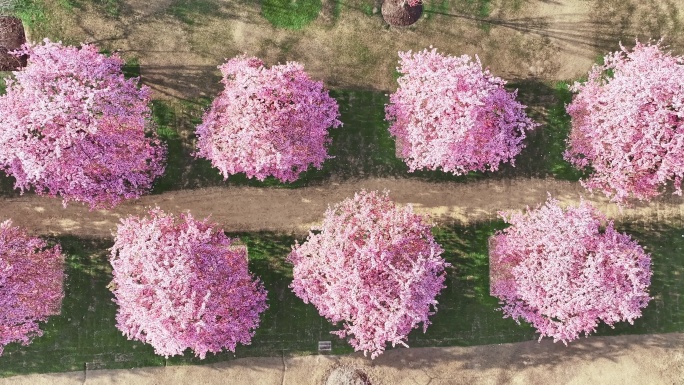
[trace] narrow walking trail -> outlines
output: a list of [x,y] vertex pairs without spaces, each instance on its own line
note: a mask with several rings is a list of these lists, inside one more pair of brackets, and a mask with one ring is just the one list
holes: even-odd
[[568,346],[548,340],[496,345],[465,347],[392,349],[373,361],[360,354],[341,356],[326,356],[322,355],[245,358],[210,365],[174,366],[120,370],[93,370],[65,373],[39,374],[0,379],[0,385],[105,385],[116,384],[139,385],[180,384],[222,385],[227,384],[271,385],[294,385],[323,384],[332,369],[343,366],[360,369],[366,373],[373,385],[506,384],[546,385],[550,384],[655,385],[671,385],[684,383],[684,333],[656,335],[633,335],[609,337],[592,337],[575,341]]
[[496,219],[498,211],[532,207],[545,201],[548,193],[565,204],[576,204],[583,198],[593,203],[611,218],[618,220],[663,221],[680,221],[684,208],[684,198],[667,194],[651,204],[640,204],[622,211],[600,194],[592,195],[578,183],[548,179],[521,179],[461,183],[432,183],[411,179],[367,179],[294,189],[238,187],[183,190],[145,196],[138,200],[124,203],[112,210],[90,210],[84,205],[73,203],[66,208],[62,206],[61,199],[28,195],[12,198],[0,199],[0,219],[12,219],[15,225],[23,226],[35,234],[48,235],[74,235],[84,237],[110,238],[120,219],[126,216],[144,214],[148,208],[158,206],[167,211],[177,213],[189,211],[197,218],[204,218],[211,215],[212,220],[222,225],[226,231],[271,231],[293,233],[299,235],[306,234],[310,227],[321,221],[327,206],[339,202],[360,190],[389,190],[391,198],[400,204],[412,204],[417,212],[428,214],[436,225],[453,222],[468,223]]

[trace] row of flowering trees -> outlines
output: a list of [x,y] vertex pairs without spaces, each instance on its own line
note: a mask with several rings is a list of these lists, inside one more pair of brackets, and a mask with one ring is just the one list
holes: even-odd
[[[177,217],[156,208],[143,217],[130,216],[120,221],[110,256],[114,276],[110,286],[118,306],[116,325],[128,338],[150,344],[157,354],[169,357],[190,349],[201,359],[209,352],[234,351],[238,344],[249,344],[267,306],[267,293],[262,283],[249,273],[247,250],[237,239],[229,239],[217,224],[194,219],[189,213]],[[362,191],[328,209],[320,226],[311,230],[305,242],[294,244],[287,260],[293,265],[292,291],[306,303],[312,303],[323,317],[342,328],[331,333],[348,340],[354,349],[375,358],[384,352],[387,344],[405,346],[409,332],[421,326],[425,333],[437,308],[437,296],[445,286],[446,271],[451,265],[440,256],[444,250],[434,239],[430,225],[409,206],[398,207],[384,194]],[[651,258],[629,235],[618,233],[607,219],[586,202],[563,210],[553,198],[533,211],[500,213],[510,227],[495,234],[490,241],[491,295],[500,299],[504,316],[531,323],[544,336],[566,343],[594,331],[601,321],[611,326],[620,321],[634,322],[650,299],[648,292],[651,274]],[[48,248],[45,242],[6,222],[0,224],[0,350],[10,342],[28,343],[41,333],[37,323],[59,313],[63,294],[63,256],[59,247]]]
[[[163,170],[165,147],[149,131],[149,90],[122,76],[120,58],[100,55],[94,46],[68,47],[47,41],[42,45],[27,45],[19,54],[29,55],[30,65],[8,80],[7,94],[0,97],[0,166],[17,179],[17,187],[88,203],[92,207],[109,207],[147,191]],[[199,356],[249,343],[266,306],[266,290],[247,270],[247,252],[210,222],[151,210],[147,218],[128,217],[119,225],[111,258],[114,274],[112,289],[119,307],[117,325],[127,337],[151,344],[163,356],[179,354],[189,347]],[[448,268],[426,222],[408,208],[397,208],[386,195],[363,192],[327,210],[322,226],[303,243],[294,245],[289,258],[294,267],[293,291],[331,321],[343,326],[335,333],[374,358],[389,344],[406,344],[407,333],[420,325],[427,327]],[[504,315],[530,322],[543,335],[566,342],[593,331],[599,322],[634,321],[649,301],[650,257],[628,236],[615,231],[612,224],[586,203],[563,211],[553,199],[526,213],[501,213],[512,226],[491,238],[492,294],[502,301]],[[601,189],[619,203],[629,198],[651,199],[668,180],[680,186],[684,120],[683,59],[661,51],[659,46],[637,44],[633,51],[624,50],[607,56],[604,65],[594,67],[587,82],[572,86],[579,93],[567,109],[574,120],[566,157],[579,167],[591,167],[595,172],[584,185]],[[475,170],[496,170],[501,163],[512,162],[522,148],[525,132],[536,127],[504,83],[467,57],[456,58],[428,51],[401,53],[399,88],[385,110],[400,153],[412,170],[430,168],[460,174]],[[221,66],[225,90],[217,97],[197,130],[199,155],[209,158],[225,177],[240,172],[261,179],[271,175],[285,181],[295,180],[310,164],[319,168],[327,156],[328,128],[339,126],[337,105],[320,83],[311,81],[296,62],[268,68],[257,58],[238,57]],[[60,251],[6,222],[0,226],[0,347],[12,342],[27,343],[41,332],[36,324],[59,312],[63,291],[63,257]]]
[[[7,81],[7,94],[0,96],[0,168],[16,179],[16,189],[34,189],[38,194],[60,195],[65,203],[71,200],[86,202],[92,208],[110,208],[125,199],[135,198],[150,190],[155,179],[163,174],[166,149],[153,132],[150,117],[150,88],[137,86],[137,79],[125,79],[121,71],[122,60],[116,56],[107,57],[98,53],[95,46],[70,47],[47,40],[41,45],[26,45],[15,54],[29,56],[29,65]],[[649,200],[661,193],[662,187],[672,180],[679,195],[684,167],[684,59],[662,51],[659,45],[638,45],[631,51],[624,49],[606,56],[603,65],[594,65],[586,82],[573,84],[576,96],[567,109],[573,121],[565,158],[577,167],[594,170],[590,177],[582,182],[587,188],[601,190],[620,205],[634,199]],[[538,126],[525,114],[525,106],[516,101],[516,93],[505,90],[505,81],[483,68],[478,58],[445,56],[434,50],[400,52],[399,86],[386,107],[386,116],[400,156],[412,170],[438,169],[458,175],[474,171],[495,171],[502,163],[513,162],[522,149],[526,133]],[[312,166],[320,169],[327,158],[328,130],[340,126],[338,105],[321,83],[312,80],[296,61],[267,68],[260,59],[240,55],[220,66],[224,89],[206,112],[197,130],[197,156],[209,159],[225,178],[237,173],[262,180],[269,176],[291,183]]]

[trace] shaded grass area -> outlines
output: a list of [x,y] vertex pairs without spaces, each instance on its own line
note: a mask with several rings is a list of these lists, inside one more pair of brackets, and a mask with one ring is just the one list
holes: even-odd
[[616,224],[616,230],[626,232],[639,242],[652,257],[652,269],[653,273],[650,292],[652,298],[640,319],[635,320],[634,325],[623,323],[616,324],[614,330],[603,324],[599,326],[597,335],[608,335],[657,333],[680,332],[684,331],[684,224],[680,223],[676,226],[656,223],[657,217],[640,221]]
[[204,17],[217,14],[220,10],[221,6],[219,2],[215,0],[195,0],[191,1],[183,0],[175,0],[167,9],[167,13],[168,13],[184,23],[189,25],[193,25],[199,21]]
[[302,29],[317,18],[322,6],[322,0],[299,0],[295,1],[289,0],[262,0],[261,4],[262,10],[262,15],[275,27],[295,30]]
[[208,160],[194,158],[194,129],[201,121],[202,115],[211,103],[209,99],[186,101],[173,105],[163,101],[153,101],[153,117],[157,123],[160,136],[164,139],[169,147],[169,156],[166,174],[156,184],[154,191],[158,193],[171,190],[212,186],[242,186],[292,188],[371,177],[415,178],[430,181],[445,181],[464,182],[487,179],[503,179],[521,177],[552,177],[576,181],[582,174],[574,169],[562,156],[571,121],[565,110],[565,103],[569,102],[571,95],[564,85],[552,85],[534,80],[508,84],[510,89],[518,89],[521,100],[528,105],[530,115],[543,125],[528,134],[525,148],[515,161],[515,167],[506,163],[494,172],[472,172],[466,175],[456,176],[438,170],[409,172],[404,162],[395,156],[395,143],[388,130],[389,125],[384,119],[384,107],[389,99],[384,93],[373,91],[334,90],[330,92],[339,104],[343,127],[330,130],[331,143],[328,154],[333,157],[325,162],[321,170],[311,169],[301,175],[300,179],[287,185],[269,177],[263,182],[239,174],[230,176],[226,182]]
[[54,14],[53,8],[62,8],[68,10],[74,8],[74,0],[58,0],[53,2],[48,0],[16,0],[14,9],[10,13],[22,20],[24,27],[30,30],[34,40],[41,40],[46,37],[54,41],[60,40],[66,44],[78,45],[73,39],[63,35],[57,20],[60,17]]
[[11,72],[0,71],[0,95],[4,95],[6,92],[6,85],[5,78],[11,75]]
[[[562,157],[567,147],[566,143],[571,127],[571,120],[565,109],[566,105],[572,101],[572,94],[569,90],[567,82],[559,82],[552,84],[548,84],[535,81],[510,82],[506,88],[518,90],[519,99],[528,106],[528,114],[542,126],[527,135],[526,147],[516,159],[516,166],[522,169],[523,176],[548,177],[553,177],[557,179],[575,181],[587,174],[578,170]],[[513,176],[518,172],[506,165],[503,171]]]
[[[61,237],[50,240],[60,242],[67,257],[66,295],[61,314],[42,326],[46,335],[35,339],[30,346],[9,345],[0,359],[0,375],[6,376],[25,373],[110,368],[219,362],[245,356],[276,356],[282,354],[314,354],[319,340],[331,340],[334,355],[353,351],[348,344],[328,332],[337,328],[319,316],[314,306],[304,304],[290,291],[291,267],[285,260],[295,239],[289,235],[260,232],[256,233],[230,233],[231,237],[239,237],[249,250],[250,270],[263,281],[268,291],[268,307],[250,346],[239,346],[235,353],[210,354],[204,361],[197,360],[188,350],[184,356],[166,359],[154,355],[152,348],[126,339],[115,327],[116,307],[106,286],[112,278],[107,258],[111,240],[97,240],[72,237]],[[534,330],[527,324],[517,325],[512,319],[503,319],[497,300],[489,295],[487,240],[495,231],[506,227],[502,221],[493,221],[468,226],[453,225],[434,228],[435,237],[445,250],[443,257],[454,266],[447,271],[446,287],[438,297],[438,312],[431,318],[432,324],[424,335],[421,330],[414,330],[409,337],[409,345],[413,347],[442,346],[464,346],[525,341],[537,338]],[[684,227],[648,222],[635,222],[616,226],[622,231],[626,231],[652,254],[654,272],[650,293],[654,298],[634,325],[620,323],[613,329],[602,325],[595,335],[610,335],[679,332],[684,331],[684,252]]]
[[[4,172],[0,171],[0,197],[15,197],[19,195],[19,192],[14,190],[15,179],[13,177],[7,176]],[[5,78],[11,76],[12,72],[0,71],[0,97],[6,93],[6,87]]]
[[89,3],[93,8],[97,9],[100,13],[107,16],[116,18],[116,17],[120,16],[122,9],[122,0],[59,0],[60,5],[66,9],[70,11],[74,9],[83,9]]

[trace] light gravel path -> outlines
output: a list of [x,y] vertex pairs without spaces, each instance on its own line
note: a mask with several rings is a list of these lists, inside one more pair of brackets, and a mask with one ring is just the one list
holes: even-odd
[[619,211],[618,207],[597,194],[592,196],[579,183],[545,179],[523,179],[462,183],[431,183],[410,179],[365,179],[356,181],[295,189],[255,188],[246,187],[232,188],[211,188],[195,190],[184,190],[146,196],[136,201],[122,204],[115,209],[90,211],[84,205],[72,203],[65,210],[60,199],[30,195],[0,200],[0,219],[11,218],[15,224],[27,228],[35,234],[68,234],[86,237],[111,237],[120,218],[131,214],[142,215],[148,207],[158,206],[165,210],[177,213],[189,211],[198,219],[211,215],[212,220],[222,225],[226,231],[253,231],[266,230],[304,235],[311,226],[321,221],[328,204],[339,202],[363,188],[371,190],[389,190],[391,198],[401,204],[412,204],[417,212],[429,214],[435,224],[454,222],[469,223],[497,218],[498,210],[521,209],[543,203],[547,197],[547,192],[565,204],[575,204],[583,197],[592,202],[610,217],[618,220],[679,221],[684,208],[684,199],[669,194],[654,202]]
[[568,384],[635,385],[684,385],[684,334],[674,334],[604,337],[593,337],[576,341],[568,347],[550,341],[467,347],[397,349],[389,351],[374,361],[357,354],[346,356],[318,356],[246,358],[211,365],[132,369],[128,370],[98,370],[55,374],[33,375],[0,379],[0,385],[28,385],[39,384],[62,385],[104,385],[115,384],[138,385],[173,385],[178,384],[227,385],[308,384],[323,385],[330,370],[341,365],[362,369],[369,375],[373,385],[519,384],[532,385]]

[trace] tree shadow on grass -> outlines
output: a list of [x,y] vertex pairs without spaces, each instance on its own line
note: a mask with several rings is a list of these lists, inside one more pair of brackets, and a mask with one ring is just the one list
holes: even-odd
[[445,250],[441,257],[453,265],[447,271],[446,287],[437,298],[438,303],[437,312],[431,319],[432,323],[424,334],[419,330],[413,331],[409,336],[409,346],[414,347],[439,346],[466,346],[525,341],[534,338],[534,330],[528,326],[515,327],[515,322],[502,317],[497,299],[489,295],[488,238],[497,231],[507,227],[503,221],[491,221],[468,226],[459,224],[438,227],[432,230],[436,240]]

